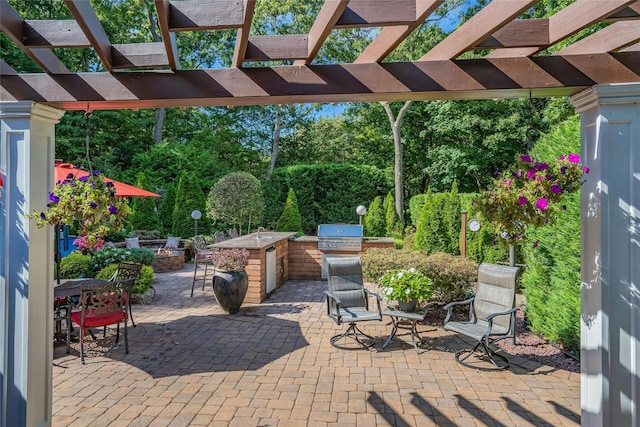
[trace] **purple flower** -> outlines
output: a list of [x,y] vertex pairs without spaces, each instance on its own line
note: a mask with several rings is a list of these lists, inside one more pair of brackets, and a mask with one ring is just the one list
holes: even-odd
[[521,155],[520,158],[523,162],[532,163],[534,163],[533,162],[532,158],[528,155]]
[[548,203],[546,199],[545,198],[541,198],[536,201],[536,207],[541,210],[543,211],[548,207]]
[[550,187],[551,191],[557,194],[561,194],[562,193],[562,189],[559,185],[555,184]]
[[562,210],[566,210],[567,208],[567,206],[566,205],[562,205],[561,209],[562,207]]
[[96,176],[100,175],[100,171],[96,170],[91,173],[95,176]]
[[580,156],[577,154],[569,154],[567,157],[570,163],[579,163],[580,161]]
[[497,169],[493,171],[494,176],[495,176],[499,175],[500,171]]
[[41,212],[40,214],[40,218],[43,220],[47,219],[46,218],[46,216],[44,212]]
[[66,179],[67,180],[73,180],[74,176],[72,173],[68,173],[70,174],[67,174]]
[[523,196],[519,196],[521,197],[518,197],[518,203],[521,205],[523,205],[527,203],[528,201],[527,197]]
[[54,194],[50,192],[49,195],[49,200],[52,202],[56,203],[60,201],[60,198]]
[[536,240],[533,244],[532,246],[534,249],[538,247],[539,241],[540,240]]
[[109,205],[108,210],[110,214],[115,215],[117,212],[117,208],[113,205]]
[[541,163],[536,164],[535,169],[538,171],[548,170],[549,168],[548,164],[543,162]]
[[562,166],[560,169],[560,173],[564,175],[566,173],[567,167],[568,166]]
[[585,166],[583,168],[584,173],[587,173],[588,174],[590,170],[589,167]]
[[536,170],[534,169],[529,169],[526,174],[526,178],[531,180],[532,178],[533,180],[536,174]]
[[496,244],[497,246],[497,241],[498,240],[494,239],[491,244],[495,246]]
[[548,174],[545,175],[545,176],[547,180],[551,180],[553,179],[552,175]]
[[79,181],[84,182],[88,180],[89,176],[82,176],[84,177],[80,177],[79,180]]
[[96,209],[98,207],[97,203],[93,202],[90,202],[89,205],[92,209]]
[[540,182],[540,180],[541,182],[543,178],[542,176],[538,176],[536,179],[536,181]]
[[107,188],[111,188],[115,186],[114,185],[112,182],[106,182],[106,186]]

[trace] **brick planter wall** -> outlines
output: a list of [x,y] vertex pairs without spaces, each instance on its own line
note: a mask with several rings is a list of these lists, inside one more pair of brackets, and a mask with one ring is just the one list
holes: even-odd
[[156,255],[156,258],[153,264],[153,269],[155,273],[162,273],[171,271],[180,270],[184,268],[184,254],[181,252],[169,255]]

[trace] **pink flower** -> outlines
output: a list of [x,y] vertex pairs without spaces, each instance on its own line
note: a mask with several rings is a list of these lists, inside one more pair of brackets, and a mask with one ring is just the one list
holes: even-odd
[[528,200],[525,196],[521,196],[519,197],[518,198],[518,203],[521,205],[527,204]]
[[536,207],[539,209],[544,211],[548,206],[548,203],[546,199],[545,198],[541,198],[536,201]]
[[536,179],[536,181],[540,182],[540,180],[541,182],[543,178],[542,176],[538,176]]
[[534,245],[532,245],[534,249],[538,247],[539,243],[539,240],[537,240],[532,244]]
[[579,163],[580,161],[580,156],[577,154],[569,154],[567,157],[570,163]]
[[566,156],[562,155],[564,156],[559,157],[558,160],[561,161],[565,160]]
[[512,180],[503,179],[505,180],[503,182],[507,185],[505,186],[510,186],[512,184]]
[[588,174],[590,170],[589,167],[585,166],[583,168],[584,173],[587,173]]
[[527,179],[534,179],[534,178],[536,174],[536,170],[535,169],[531,169],[527,171],[526,176]]

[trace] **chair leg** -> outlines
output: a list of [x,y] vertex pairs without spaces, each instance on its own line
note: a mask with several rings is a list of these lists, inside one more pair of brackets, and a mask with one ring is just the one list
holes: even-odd
[[66,354],[69,354],[70,352],[71,329],[71,324],[72,322],[70,318],[70,313],[67,313],[67,317],[66,321],[67,325],[67,331],[66,350]]
[[[342,345],[338,345],[337,342],[344,338],[349,338],[354,340],[358,345],[360,349],[368,349],[372,347],[375,343],[375,338],[362,332],[356,325],[355,323],[349,323],[348,329],[343,333],[335,336],[330,339],[331,345],[337,348],[345,350],[353,350],[354,348],[349,347]],[[364,340],[370,341],[366,343]]]
[[132,325],[135,329],[136,325],[135,322],[133,318],[132,311],[132,306],[130,300],[128,304],[130,318],[131,320]]
[[191,296],[192,298],[193,296],[193,294],[196,280],[198,265],[198,261],[197,258],[194,262],[194,274],[192,283]]
[[128,337],[127,324],[127,320],[125,317],[124,324],[124,333],[125,349],[125,353],[127,354],[129,353],[128,344]]
[[208,269],[208,263],[205,263],[205,270],[204,275],[202,281],[202,289],[204,292],[205,286],[205,285]]
[[84,345],[83,347],[85,332],[85,328],[80,328],[80,347],[81,363],[84,364],[85,364],[84,355]]
[[[489,371],[504,370],[510,367],[510,361],[504,356],[494,351],[482,341],[473,348],[460,350],[454,354],[457,362],[466,367],[484,371]],[[481,366],[464,362],[464,361],[472,355],[476,355],[479,359],[485,359],[493,365],[492,367]],[[476,352],[480,346],[481,352],[477,353]]]

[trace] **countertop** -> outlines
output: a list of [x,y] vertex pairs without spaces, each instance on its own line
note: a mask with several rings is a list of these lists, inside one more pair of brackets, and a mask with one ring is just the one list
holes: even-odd
[[257,249],[267,248],[282,240],[286,240],[295,235],[295,232],[280,232],[264,231],[259,233],[262,238],[258,239],[258,233],[253,233],[228,240],[212,245],[215,248],[234,248]]

